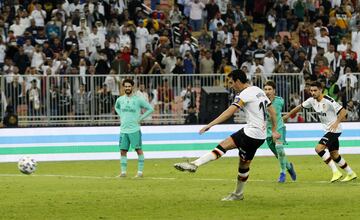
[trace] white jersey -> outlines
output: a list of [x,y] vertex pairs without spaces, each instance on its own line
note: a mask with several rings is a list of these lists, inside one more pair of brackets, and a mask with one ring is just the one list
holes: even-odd
[[[323,125],[326,132],[330,132],[330,126],[337,120],[337,116],[343,107],[332,98],[326,95],[321,99],[320,103],[312,97],[307,99],[307,100],[302,103],[302,107],[308,109],[312,107],[315,111],[319,117],[320,121]],[[341,124],[340,124],[334,133],[341,133],[342,129]]]
[[[255,86],[250,86],[245,89],[239,94],[235,98],[232,104],[236,106],[245,112],[246,122],[244,129],[245,134],[251,138],[260,139],[266,139],[266,117],[267,107],[272,103],[265,94],[263,90]],[[240,102],[244,102],[244,106],[242,109],[240,106]]]

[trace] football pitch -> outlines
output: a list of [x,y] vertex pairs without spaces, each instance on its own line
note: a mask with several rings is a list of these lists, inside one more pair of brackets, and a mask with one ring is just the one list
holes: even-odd
[[[280,184],[276,182],[279,172],[278,164],[274,157],[255,157],[251,168],[249,180],[245,188],[245,197],[244,201],[226,202],[219,201],[235,188],[238,158],[223,158],[203,166],[195,173],[185,173],[175,170],[172,165],[186,159],[161,159],[145,160],[144,179],[131,178],[136,175],[137,160],[130,160],[128,167],[128,177],[123,179],[114,177],[119,174],[119,161],[87,161],[65,162],[40,162],[36,173],[30,176],[24,175],[19,172],[15,163],[6,163],[0,164],[0,219],[340,219],[359,219],[360,213],[359,205],[360,187],[360,181],[356,180],[348,183],[329,183],[331,176],[331,171],[316,155],[311,156],[290,156],[289,159],[294,163],[298,176],[298,181],[292,182],[288,174],[286,183]],[[343,155],[355,172],[360,173],[360,155]]]

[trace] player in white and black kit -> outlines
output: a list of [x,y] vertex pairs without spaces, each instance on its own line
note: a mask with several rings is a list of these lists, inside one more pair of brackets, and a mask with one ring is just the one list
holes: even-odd
[[333,171],[333,176],[331,182],[338,181],[343,175],[338,169],[334,161],[338,164],[339,167],[345,170],[347,174],[345,178],[340,181],[345,182],[350,181],[357,178],[356,174],[339,154],[339,136],[341,135],[342,129],[340,122],[345,119],[347,113],[345,109],[331,97],[322,94],[322,84],[319,82],[314,82],[311,84],[310,91],[312,96],[313,97],[309,98],[300,105],[291,110],[288,114],[283,117],[283,120],[286,121],[290,115],[295,114],[303,108],[308,109],[312,107],[315,111],[319,117],[320,121],[323,125],[326,133],[319,142],[315,149],[318,154],[323,160]]
[[239,155],[240,159],[237,185],[235,191],[221,200],[225,201],[242,200],[244,186],[248,178],[250,164],[257,150],[264,142],[266,138],[266,113],[268,110],[272,123],[273,139],[277,139],[281,136],[276,130],[276,115],[275,111],[271,105],[271,102],[266,95],[263,90],[255,86],[248,85],[246,74],[240,70],[234,70],[228,75],[230,84],[236,92],[241,92],[235,98],[231,106],[215,119],[207,125],[201,129],[199,133],[201,134],[207,131],[213,126],[223,122],[230,118],[232,115],[240,109],[245,112],[246,118],[246,125],[240,130],[234,133],[219,144],[215,149],[192,162],[178,163],[174,165],[177,170],[184,171],[195,172],[198,167],[219,158],[226,153],[226,151],[237,148],[239,149]]

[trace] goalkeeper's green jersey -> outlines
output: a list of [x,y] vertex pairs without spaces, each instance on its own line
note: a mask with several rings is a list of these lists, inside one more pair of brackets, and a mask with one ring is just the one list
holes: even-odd
[[[283,120],[282,119],[282,115],[281,115],[284,104],[284,99],[278,96],[275,96],[274,100],[272,100],[271,104],[273,107],[276,113],[276,121],[277,129],[278,131],[282,129],[284,126]],[[272,125],[271,120],[269,115],[268,114],[267,121],[267,137],[271,137],[272,135]]]
[[[152,107],[143,97],[132,94],[131,96],[124,95],[117,98],[115,105],[115,110],[118,115],[119,115],[121,122],[120,129],[121,127],[121,133],[132,133],[136,132],[140,130],[140,121],[147,117],[154,111]],[[141,114],[141,109],[144,108],[147,110],[144,114]]]

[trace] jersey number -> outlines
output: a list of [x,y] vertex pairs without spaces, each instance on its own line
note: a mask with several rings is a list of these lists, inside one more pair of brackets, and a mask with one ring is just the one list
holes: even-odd
[[266,107],[268,103],[268,101],[266,100],[262,102],[260,102],[259,107],[260,112],[262,109],[263,112],[264,120],[266,120]]

